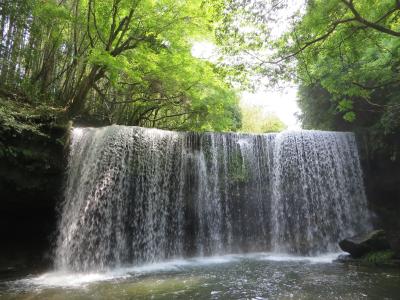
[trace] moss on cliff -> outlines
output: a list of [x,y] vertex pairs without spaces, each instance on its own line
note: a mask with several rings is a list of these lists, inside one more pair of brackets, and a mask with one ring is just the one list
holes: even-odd
[[[2,246],[0,250],[0,269],[5,264],[12,265],[16,262],[20,265],[30,265],[34,262],[43,258],[43,253],[50,248],[50,238],[55,229],[56,219],[56,203],[59,197],[62,186],[64,169],[64,152],[69,130],[68,124],[62,117],[62,112],[51,108],[35,107],[24,102],[0,98],[0,192],[1,196],[0,205],[0,235],[2,239]],[[25,249],[29,249],[29,255],[21,253]]]

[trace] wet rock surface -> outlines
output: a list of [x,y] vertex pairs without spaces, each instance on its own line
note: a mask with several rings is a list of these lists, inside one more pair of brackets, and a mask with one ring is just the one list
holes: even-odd
[[64,161],[65,141],[68,130],[66,126],[58,125],[51,120],[40,120],[37,131],[0,124],[0,229],[1,243],[0,252],[0,273],[10,273],[37,265],[47,265],[49,261],[52,237],[56,227],[57,214],[56,207],[61,194],[64,170]]
[[354,236],[343,240],[339,242],[340,248],[344,251],[350,253],[351,257],[355,258],[359,258],[369,253],[374,252],[387,250],[391,249],[390,244],[387,238],[385,230],[375,230],[363,235]]

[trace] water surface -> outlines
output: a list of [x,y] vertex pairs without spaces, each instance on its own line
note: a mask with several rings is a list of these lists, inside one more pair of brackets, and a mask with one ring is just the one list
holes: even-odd
[[140,266],[115,269],[111,271],[100,273],[74,273],[52,272],[39,275],[33,275],[15,280],[3,279],[0,283],[0,299],[193,299],[400,299],[400,270],[396,269],[360,266],[331,262],[337,255],[328,255],[317,257],[297,257],[264,253],[243,255],[229,255],[181,260],[176,260]]

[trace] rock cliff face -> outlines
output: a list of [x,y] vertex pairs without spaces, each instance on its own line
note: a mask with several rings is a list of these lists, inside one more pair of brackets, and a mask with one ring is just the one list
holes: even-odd
[[383,228],[386,232],[392,248],[396,250],[398,256],[400,257],[400,151],[400,135],[398,138],[390,142],[391,149],[383,149],[378,153],[372,155],[368,153],[368,146],[374,141],[362,142],[361,136],[359,139],[359,147],[361,155],[364,174],[367,197],[371,211],[374,213],[374,228]]
[[56,227],[56,212],[57,202],[61,194],[64,169],[64,146],[67,136],[67,126],[55,125],[54,119],[38,117],[38,119],[30,119],[27,124],[15,119],[8,123],[3,114],[0,119],[0,244],[0,271],[16,269],[38,265],[44,265],[47,261],[46,254],[50,250],[51,236]]

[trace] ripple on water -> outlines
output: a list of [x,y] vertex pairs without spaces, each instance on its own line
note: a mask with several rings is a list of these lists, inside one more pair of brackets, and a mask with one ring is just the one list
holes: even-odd
[[52,272],[26,278],[0,285],[0,299],[124,299],[147,299],[151,297],[158,299],[310,299],[320,298],[333,299],[355,299],[376,298],[396,299],[400,292],[400,272],[396,270],[384,270],[331,263],[337,255],[327,255],[315,258],[286,256],[269,253],[255,253],[244,255],[228,255],[213,257],[175,260],[140,266],[121,268],[100,273],[73,274],[64,272]]

